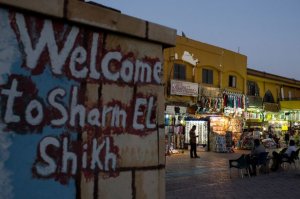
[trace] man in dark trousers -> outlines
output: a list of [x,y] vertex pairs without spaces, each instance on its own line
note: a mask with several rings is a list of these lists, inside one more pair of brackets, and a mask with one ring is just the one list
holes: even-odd
[[196,146],[197,146],[196,141],[196,137],[199,137],[195,135],[196,125],[193,125],[192,128],[189,133],[190,139],[190,157],[193,158],[201,158],[197,155]]

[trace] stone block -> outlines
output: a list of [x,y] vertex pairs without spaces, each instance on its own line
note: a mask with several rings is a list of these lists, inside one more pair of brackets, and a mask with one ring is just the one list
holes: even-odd
[[147,41],[138,40],[133,38],[126,37],[121,35],[112,34],[108,34],[105,42],[106,46],[105,46],[108,51],[113,50],[114,50],[119,46],[120,46],[122,51],[121,51],[124,55],[129,53],[133,54],[135,59],[142,59],[146,57],[159,59],[162,63],[163,58],[162,51],[162,46],[156,43],[151,43]]
[[145,21],[136,18],[121,14],[120,12],[97,5],[87,3],[74,0],[70,0],[68,4],[67,11],[67,18],[72,21],[77,22],[102,28],[109,30],[123,33],[142,38],[145,38],[146,25]]
[[165,198],[165,172],[164,168],[159,170],[138,171],[137,170],[135,177],[136,194],[136,198],[150,199],[157,198]]
[[2,3],[7,5],[16,7],[18,8],[36,12],[39,13],[45,14],[51,16],[62,18],[63,17],[64,7],[64,1],[62,0],[50,0],[52,1],[46,0],[0,0],[0,4],[2,4]]
[[137,167],[158,166],[158,143],[157,145],[158,139],[157,132],[155,131],[147,135],[137,135],[127,134],[115,135],[113,136],[115,145],[119,147],[119,154],[121,158],[118,161],[118,167]]
[[137,92],[138,93],[140,93],[146,96],[150,96],[151,95],[156,96],[157,99],[155,103],[156,103],[156,118],[159,125],[165,124],[164,123],[164,116],[165,104],[164,91],[164,87],[160,85],[144,85],[146,86],[142,86],[138,87]]
[[130,87],[125,85],[119,86],[115,84],[102,84],[101,97],[101,99],[104,105],[105,104],[111,102],[115,100],[119,101],[124,104],[126,105],[130,105],[131,102],[132,104],[133,92],[133,87]]
[[86,97],[87,101],[86,104],[93,103],[93,104],[97,102],[99,99],[98,93],[99,85],[97,84],[87,84],[86,93]]
[[132,172],[130,171],[123,171],[125,172],[120,172],[119,176],[115,177],[112,177],[108,178],[107,176],[99,174],[98,187],[98,198],[104,198],[109,199],[107,198],[120,199],[133,198],[132,185]]
[[164,116],[165,104],[164,91],[164,87],[162,86],[158,86],[157,89],[158,93],[157,91],[157,102],[158,100],[157,108],[157,121],[159,126],[164,124],[165,121],[164,120],[165,114]]
[[80,186],[81,190],[80,192],[81,194],[81,198],[88,199],[94,199],[94,194],[93,196],[94,188],[94,180],[93,178],[89,179],[87,179],[84,175],[83,173],[81,176],[81,182]]
[[166,142],[165,135],[165,129],[163,128],[159,128],[159,142],[158,140],[159,147],[158,156],[159,160],[158,164],[161,165],[165,165],[166,163],[166,158],[165,153],[166,147],[165,140]]
[[117,24],[117,28],[118,32],[120,32],[131,35],[136,36],[141,38],[145,38],[146,32],[146,22],[140,19],[126,15],[125,16],[124,14],[119,17],[119,20]]
[[158,24],[149,22],[148,25],[148,39],[162,43],[167,44],[165,45],[175,46],[176,42],[176,34],[177,34],[175,29],[172,29]]

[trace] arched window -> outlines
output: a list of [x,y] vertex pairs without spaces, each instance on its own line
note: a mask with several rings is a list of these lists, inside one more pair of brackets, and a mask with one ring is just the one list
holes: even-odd
[[270,90],[269,90],[265,93],[263,101],[266,102],[274,103],[274,101],[275,103],[274,98]]

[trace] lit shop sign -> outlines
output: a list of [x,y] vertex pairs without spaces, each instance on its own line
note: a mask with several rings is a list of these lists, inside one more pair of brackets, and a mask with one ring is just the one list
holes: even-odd
[[197,97],[198,95],[198,84],[196,83],[180,81],[175,80],[171,80],[171,95],[175,95],[192,96]]

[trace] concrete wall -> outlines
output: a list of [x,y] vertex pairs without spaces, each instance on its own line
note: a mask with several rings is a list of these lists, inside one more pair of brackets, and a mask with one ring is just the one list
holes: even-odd
[[165,176],[164,135],[163,123],[164,103],[162,72],[163,48],[175,43],[175,30],[128,16],[97,6],[74,0],[65,1],[23,0],[8,1],[0,0],[0,93],[1,110],[0,125],[0,198],[86,198],[165,198]]

